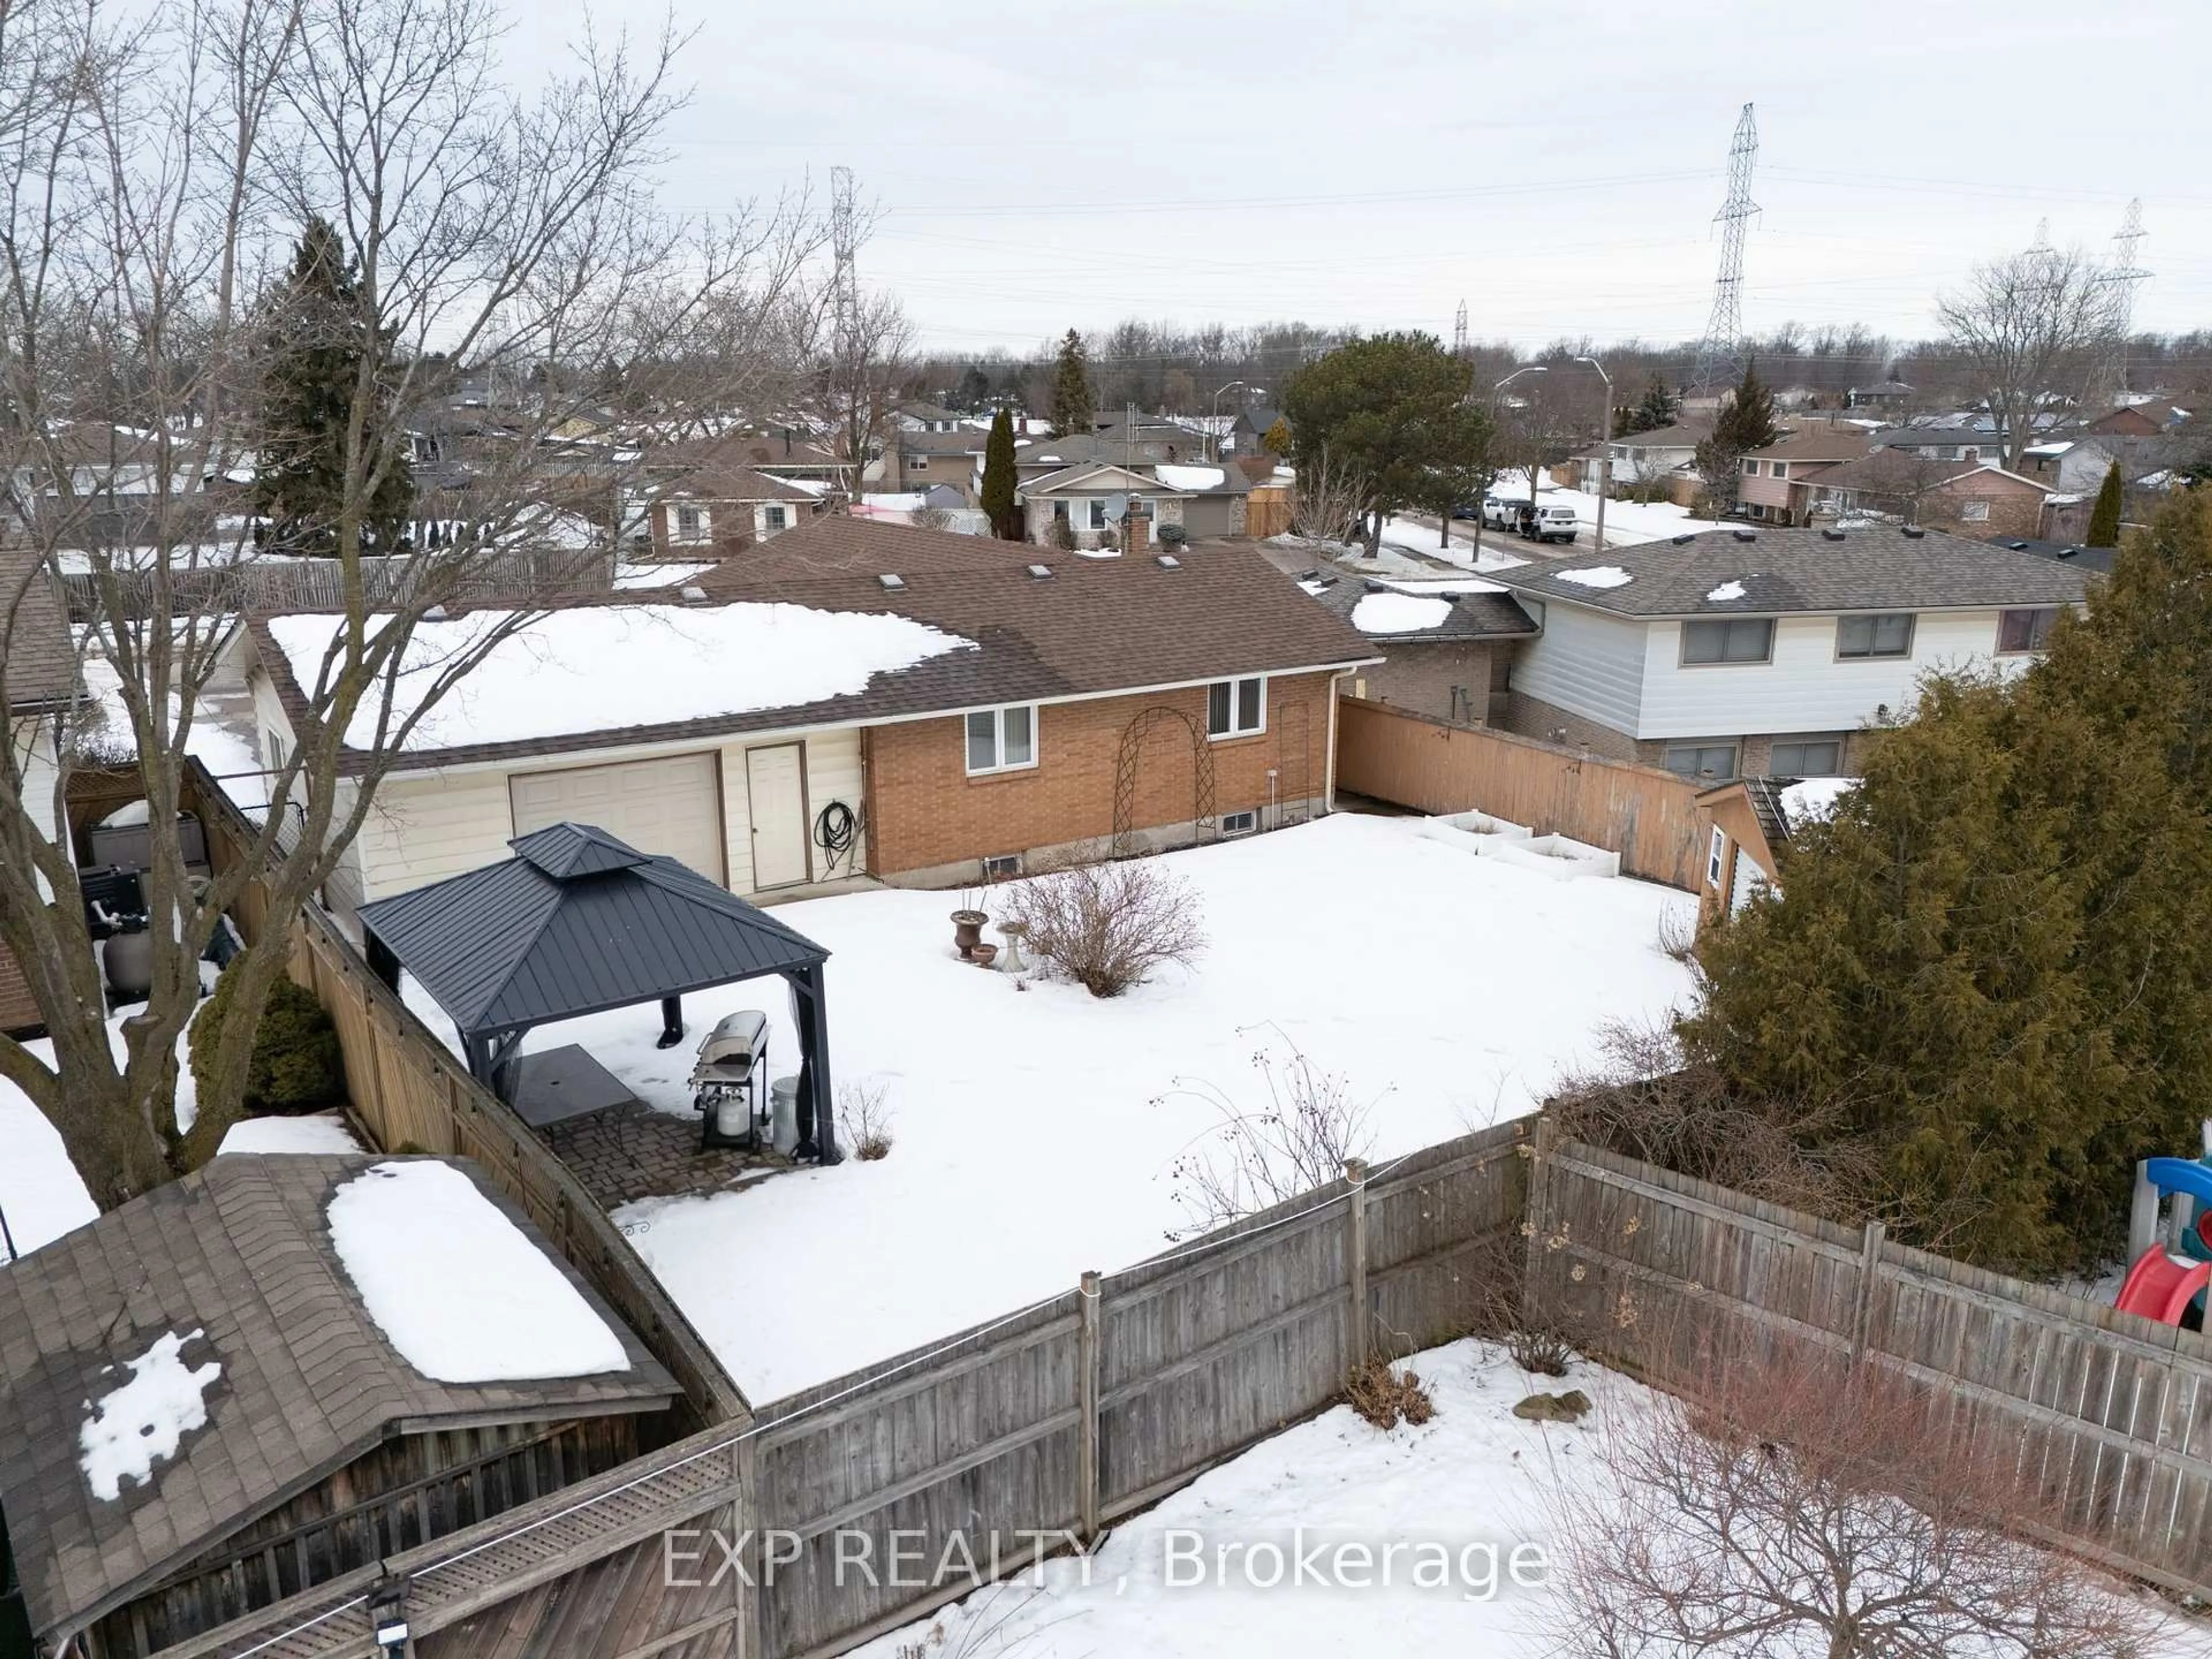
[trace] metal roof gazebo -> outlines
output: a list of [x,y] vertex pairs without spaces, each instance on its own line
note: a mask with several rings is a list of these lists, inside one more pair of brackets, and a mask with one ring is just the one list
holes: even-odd
[[510,841],[516,857],[360,907],[369,966],[394,990],[404,967],[457,1024],[471,1073],[496,1090],[518,1056],[522,1036],[536,1025],[656,1000],[662,1006],[664,1048],[683,1040],[682,995],[755,977],[778,975],[791,985],[801,1060],[796,1101],[800,1156],[836,1163],[823,969],[827,950],[672,858],[641,853],[596,827],[564,822]]

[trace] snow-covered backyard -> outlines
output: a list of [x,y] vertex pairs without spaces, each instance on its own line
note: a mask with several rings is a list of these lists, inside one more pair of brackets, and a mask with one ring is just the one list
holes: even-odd
[[[1566,1379],[1528,1376],[1490,1344],[1465,1340],[1411,1358],[1437,1408],[1428,1424],[1380,1431],[1341,1404],[1229,1462],[1112,1532],[1091,1556],[1054,1559],[854,1650],[860,1659],[1337,1659],[1340,1655],[1456,1656],[1458,1659],[1547,1659],[1576,1652],[1550,1619],[1553,1495],[1605,1490],[1608,1428],[1650,1406],[1648,1391],[1626,1377],[1578,1363]],[[1539,1424],[1515,1418],[1511,1408],[1529,1392],[1581,1389],[1594,1407],[1579,1425]],[[2205,1659],[2212,1637],[2200,1623],[2167,1615],[2154,1638],[2159,1659]]]
[[[879,891],[782,905],[775,914],[829,948],[830,1026],[837,1084],[880,1085],[892,1116],[890,1158],[787,1174],[732,1194],[644,1200],[617,1212],[635,1244],[752,1397],[763,1401],[1063,1290],[1087,1268],[1111,1269],[1158,1251],[1187,1220],[1172,1166],[1219,1121],[1221,1098],[1253,1109],[1266,1099],[1254,1057],[1297,1049],[1371,1105],[1375,1155],[1401,1153],[1529,1109],[1564,1066],[1588,1054],[1602,1021],[1660,1012],[1687,993],[1686,972],[1657,948],[1662,917],[1687,913],[1689,896],[1620,878],[1565,879],[1474,853],[1474,839],[1425,820],[1339,815],[1301,828],[1165,857],[1199,893],[1211,948],[1191,969],[1171,968],[1124,999],[1101,1002],[1068,983],[981,970],[951,954],[949,893]],[[688,1116],[692,1043],[658,1051],[658,1011],[644,1006],[538,1029],[528,1048],[580,1042],[648,1103]],[[772,1070],[795,1069],[793,1026],[781,988],[754,981],[689,998],[685,1018],[695,1039],[732,1008],[764,1006],[774,1021]]]

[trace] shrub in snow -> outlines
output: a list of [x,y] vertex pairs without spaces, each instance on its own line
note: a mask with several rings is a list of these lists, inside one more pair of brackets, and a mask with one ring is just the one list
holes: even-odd
[[1009,918],[1025,930],[1023,937],[1032,952],[1098,998],[1115,997],[1143,982],[1164,963],[1189,963],[1203,952],[1206,943],[1195,890],[1150,859],[1121,862],[1081,865],[1031,878],[1012,889],[1006,906]]
[[886,1103],[884,1086],[875,1083],[846,1084],[838,1090],[837,1120],[840,1136],[854,1156],[862,1161],[879,1161],[888,1157],[893,1144],[890,1131],[891,1115]]
[[[313,994],[286,976],[277,981],[263,1011],[250,1058],[245,1101],[246,1111],[255,1115],[295,1115],[345,1103],[347,1093],[342,1051],[334,1024]],[[191,1026],[188,1059],[201,1099],[211,1097],[216,1052],[229,1007],[234,976],[227,971]]]
[[2063,1528],[2033,1457],[2021,1459],[2017,1444],[1960,1431],[1955,1406],[1916,1391],[1909,1381],[1814,1350],[1719,1348],[1693,1340],[1680,1349],[1687,1363],[1642,1409],[1616,1413],[1602,1443],[1609,1480],[1562,1482],[1553,1491],[1554,1592],[1547,1607],[1566,1652],[1617,1656],[1698,1654],[1713,1659],[1769,1659],[1772,1656],[1987,1656],[1989,1659],[2119,1659],[2154,1651],[2146,1611],[2037,1538]]
[[1396,1372],[1387,1359],[1373,1356],[1352,1370],[1346,1385],[1346,1400],[1362,1418],[1385,1432],[1402,1420],[1417,1427],[1431,1420],[1434,1414],[1432,1401],[1417,1373],[1411,1370]]
[[1251,1061],[1264,1080],[1267,1102],[1248,1109],[1209,1083],[1186,1086],[1178,1091],[1201,1099],[1214,1109],[1219,1121],[1171,1166],[1176,1199],[1191,1218],[1191,1225],[1176,1237],[1188,1238],[1343,1179],[1346,1160],[1365,1156],[1372,1141],[1368,1108],[1353,1097],[1346,1078],[1319,1069],[1287,1038],[1281,1040],[1285,1055],[1263,1049]]

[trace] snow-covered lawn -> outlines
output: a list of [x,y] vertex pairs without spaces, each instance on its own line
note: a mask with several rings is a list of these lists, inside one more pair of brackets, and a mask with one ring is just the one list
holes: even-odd
[[[639,1249],[752,1398],[763,1401],[1061,1291],[1087,1268],[1111,1269],[1156,1252],[1186,1220],[1171,1167],[1220,1117],[1211,1091],[1251,1109],[1267,1098],[1254,1056],[1297,1048],[1371,1105],[1376,1155],[1404,1152],[1529,1109],[1564,1065],[1588,1055],[1601,1021],[1658,1012],[1686,994],[1686,974],[1656,948],[1662,917],[1687,914],[1690,896],[1632,880],[1559,878],[1473,854],[1474,839],[1424,820],[1340,815],[1303,827],[1165,857],[1200,894],[1211,948],[1192,969],[1170,969],[1126,998],[1103,1002],[1068,984],[978,969],[951,955],[949,893],[878,891],[780,906],[775,915],[829,948],[830,1026],[837,1083],[880,1085],[893,1117],[890,1158],[782,1175],[738,1193],[642,1201],[617,1213]],[[652,1104],[686,1115],[692,1043],[660,1052],[657,1010],[644,1006],[538,1030],[528,1048],[579,1042]],[[795,1070],[793,1029],[781,988],[756,981],[689,998],[685,1018],[695,1040],[732,1008],[762,1006],[772,1015],[772,1071]]]
[[[1090,1558],[1054,1559],[854,1650],[857,1659],[1340,1659],[1341,1655],[1455,1656],[1457,1659],[1545,1659],[1571,1651],[1548,1622],[1553,1494],[1602,1489],[1608,1427],[1648,1406],[1649,1392],[1628,1378],[1578,1363],[1565,1380],[1528,1376],[1492,1346],[1467,1340],[1412,1358],[1437,1407],[1429,1424],[1379,1431],[1342,1405],[1261,1443],[1114,1530]],[[1510,1409],[1528,1393],[1582,1389],[1595,1409],[1575,1426],[1523,1422]],[[2159,1659],[2205,1659],[2212,1637],[2200,1623],[2170,1615],[2154,1638]]]

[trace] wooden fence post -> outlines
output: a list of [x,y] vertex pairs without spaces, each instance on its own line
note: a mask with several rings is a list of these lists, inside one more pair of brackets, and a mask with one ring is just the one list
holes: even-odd
[[1079,1352],[1080,1436],[1079,1462],[1081,1535],[1086,1547],[1098,1536],[1101,1488],[1100,1407],[1102,1279],[1098,1272],[1083,1273],[1079,1290]]
[[1546,1318],[1537,1307],[1539,1267],[1543,1249],[1542,1237],[1547,1224],[1548,1170],[1557,1133],[1554,1122],[1547,1114],[1538,1115],[1533,1147],[1530,1152],[1525,1211],[1522,1229],[1528,1241],[1524,1259],[1521,1303],[1523,1320],[1535,1326]]
[[1873,1317],[1886,1241],[1886,1226],[1881,1220],[1870,1220],[1864,1225],[1850,1355],[1853,1364],[1860,1361],[1870,1342]]
[[1350,1184],[1347,1249],[1350,1281],[1351,1350],[1349,1370],[1364,1367],[1370,1355],[1371,1319],[1368,1297],[1367,1198],[1368,1168],[1364,1159],[1352,1158],[1345,1161],[1345,1177]]

